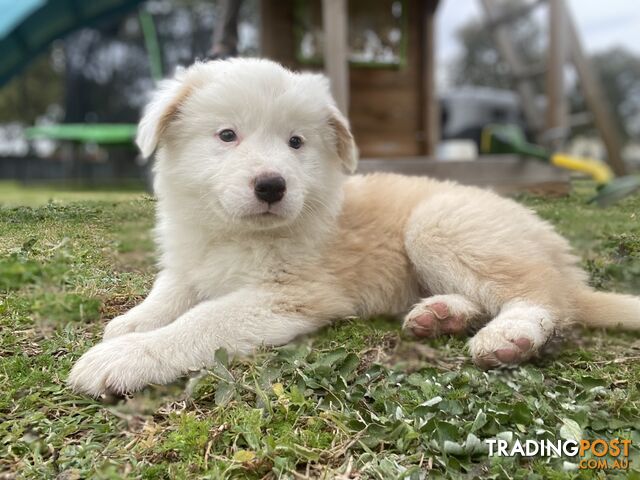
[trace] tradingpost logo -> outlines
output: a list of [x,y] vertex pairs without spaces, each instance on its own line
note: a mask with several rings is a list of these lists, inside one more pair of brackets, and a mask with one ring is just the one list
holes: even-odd
[[609,440],[602,439],[588,440],[579,440],[563,439],[555,441],[551,440],[529,440],[521,441],[517,439],[511,443],[504,438],[495,438],[485,440],[489,450],[489,456],[501,456],[510,457],[514,456],[535,457],[567,457],[574,458],[577,463],[577,468],[581,470],[627,470],[630,464],[629,455],[632,441],[628,439],[617,438]]

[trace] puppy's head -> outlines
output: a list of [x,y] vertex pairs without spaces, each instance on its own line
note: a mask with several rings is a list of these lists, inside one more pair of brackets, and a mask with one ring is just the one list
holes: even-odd
[[337,209],[340,201],[340,186],[344,171],[354,172],[357,161],[357,151],[346,120],[336,107],[330,93],[328,80],[322,74],[294,73],[273,62],[253,59],[235,59],[196,64],[161,84],[147,108],[138,128],[137,143],[144,156],[150,156],[157,148],[156,177],[156,190],[160,198],[176,194],[195,200],[187,208],[196,208],[203,214],[237,226],[264,229],[290,224],[299,218]]

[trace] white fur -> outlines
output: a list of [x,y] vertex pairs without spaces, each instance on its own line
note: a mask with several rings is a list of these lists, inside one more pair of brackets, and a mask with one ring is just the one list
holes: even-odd
[[[446,182],[382,174],[346,179],[343,173],[355,170],[358,155],[346,119],[337,111],[326,79],[320,75],[293,73],[270,61],[246,59],[195,64],[161,85],[140,122],[137,141],[144,156],[156,151],[155,190],[158,198],[156,236],[159,247],[161,272],[145,302],[108,323],[103,341],[82,356],[72,370],[68,381],[75,390],[97,396],[107,391],[123,392],[137,390],[148,384],[169,382],[186,372],[211,365],[216,350],[222,346],[232,354],[247,354],[260,345],[279,345],[341,317],[405,313],[415,304],[419,310],[444,300],[454,314],[496,317],[469,342],[474,360],[502,354],[524,338],[532,344],[522,358],[532,357],[558,326],[580,318],[580,310],[595,298],[565,241],[527,209],[491,193]],[[267,173],[282,175],[288,185],[282,201],[268,205],[257,198],[252,187],[256,176]],[[217,135],[222,129],[234,129],[238,141],[224,143]],[[292,149],[287,143],[292,134],[304,138],[302,149]],[[624,312],[635,312],[635,301],[625,299]],[[422,300],[425,291],[440,297]],[[611,294],[606,302],[618,301]]]

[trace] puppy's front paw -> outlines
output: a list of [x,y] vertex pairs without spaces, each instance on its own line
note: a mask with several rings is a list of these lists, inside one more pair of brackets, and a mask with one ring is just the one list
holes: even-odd
[[103,339],[106,340],[112,339],[133,332],[144,332],[152,330],[158,327],[157,323],[149,320],[131,311],[113,319],[106,325],[103,335]]
[[101,343],[93,347],[78,360],[72,369],[68,379],[68,383],[74,391],[97,397],[105,393],[112,393],[121,394],[139,390],[150,383],[166,383],[176,378],[176,374],[163,357],[166,352],[159,351],[151,343],[146,335],[141,333],[131,333]]
[[107,340],[135,331],[135,323],[131,321],[126,314],[117,317],[109,321],[104,330],[103,335],[103,340]]

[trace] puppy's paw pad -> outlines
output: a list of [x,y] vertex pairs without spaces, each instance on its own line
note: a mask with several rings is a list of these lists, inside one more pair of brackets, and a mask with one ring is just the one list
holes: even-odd
[[529,338],[525,337],[519,337],[512,342],[518,347],[521,352],[526,352],[530,351],[533,345],[531,340]]
[[529,359],[537,353],[537,349],[534,348],[534,341],[526,336],[519,335],[514,338],[510,338],[509,332],[501,332],[494,328],[487,326],[481,330],[470,340],[469,345],[473,362],[479,367],[483,369],[488,369],[516,365]]
[[480,355],[472,356],[472,360],[475,365],[480,369],[487,370],[501,366],[500,361],[496,358],[494,354],[490,353]]
[[441,295],[425,299],[415,306],[407,315],[404,322],[403,328],[412,332],[415,336],[422,337],[434,337],[444,334],[458,334],[465,331],[471,318],[477,315],[477,311],[473,305],[459,295]]
[[418,337],[432,337],[436,335],[436,320],[432,314],[426,313],[411,319],[407,318],[403,327],[405,330],[409,330],[414,335]]
[[469,320],[468,318],[460,315],[451,315],[443,320],[440,324],[441,329],[441,333],[455,335],[460,334],[466,331]]
[[514,348],[501,348],[503,349],[498,349],[493,352],[497,360],[505,364],[513,364],[521,362],[521,353],[518,349]]
[[443,302],[436,302],[428,305],[429,310],[433,313],[438,320],[443,320],[447,318],[451,315],[447,304]]
[[466,328],[468,322],[466,317],[462,315],[454,315],[449,313],[448,306],[442,303],[437,303],[426,307],[420,306],[415,308],[406,316],[403,328],[412,332],[415,336],[422,337],[435,337],[444,334],[455,334],[462,333]]
[[519,363],[530,356],[530,352],[532,345],[532,341],[525,337],[520,337],[514,340],[511,340],[512,345],[506,348],[502,348],[496,349],[493,353],[497,360],[505,364],[515,364]]
[[436,337],[440,332],[441,328],[440,324],[449,319],[449,313],[447,305],[442,303],[436,303],[425,309],[421,308],[417,311],[410,312],[405,321],[405,328],[410,329],[415,336],[422,337]]

